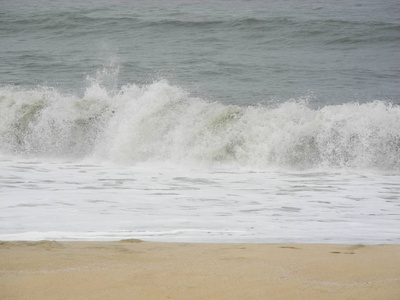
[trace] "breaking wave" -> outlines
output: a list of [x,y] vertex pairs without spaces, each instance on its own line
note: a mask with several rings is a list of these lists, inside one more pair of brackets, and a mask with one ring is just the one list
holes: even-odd
[[61,158],[71,160],[94,158],[116,163],[129,164],[152,161],[159,162],[237,165],[241,166],[311,168],[319,167],[361,169],[400,170],[400,107],[383,101],[364,103],[350,103],[326,106],[318,109],[310,108],[305,100],[291,100],[275,106],[260,105],[243,107],[212,102],[193,97],[186,91],[162,79],[148,85],[126,85],[112,93],[96,82],[87,88],[83,97],[61,93],[54,88],[44,87],[33,89],[23,89],[12,86],[0,87],[0,154],[13,156]]

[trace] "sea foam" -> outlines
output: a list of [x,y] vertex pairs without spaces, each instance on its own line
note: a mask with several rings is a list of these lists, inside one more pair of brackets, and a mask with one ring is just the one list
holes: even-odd
[[317,167],[388,170],[400,170],[400,107],[384,101],[361,103],[354,102],[317,108],[310,107],[305,99],[289,100],[280,104],[247,106],[227,105],[192,96],[189,92],[164,80],[159,80],[147,85],[129,84],[111,92],[97,82],[93,81],[82,96],[62,93],[53,88],[41,87],[34,89],[25,89],[4,85],[0,89],[0,150],[3,155],[31,157],[46,157],[66,159],[72,161],[84,158],[93,158],[121,164],[134,164],[140,162],[167,162],[183,164],[214,164],[267,167],[313,168]]

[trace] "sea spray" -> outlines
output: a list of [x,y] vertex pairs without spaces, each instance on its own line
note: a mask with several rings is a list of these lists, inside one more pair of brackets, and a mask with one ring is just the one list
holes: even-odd
[[64,95],[51,88],[41,87],[34,90],[25,90],[12,87],[2,87],[0,97],[1,104],[0,113],[1,118],[0,133],[0,145],[2,152],[10,154],[24,155],[32,157],[46,157],[50,156],[56,158],[81,158],[91,154],[98,134],[104,131],[109,102],[97,93],[96,98],[90,98],[90,92],[94,87],[89,88],[85,96],[81,98],[70,95]]
[[52,88],[44,87],[29,90],[10,86],[0,87],[0,150],[3,155],[19,155],[31,157],[48,157],[72,160],[87,158],[95,158],[116,163],[133,164],[140,162],[159,162],[237,165],[242,166],[306,168],[325,167],[357,169],[400,170],[400,107],[383,101],[330,105],[317,109],[310,108],[304,99],[291,100],[275,106],[260,105],[250,106],[226,105],[194,97],[182,88],[170,84],[165,80],[159,80],[147,85],[128,84],[111,93],[94,80],[82,97],[61,93]]

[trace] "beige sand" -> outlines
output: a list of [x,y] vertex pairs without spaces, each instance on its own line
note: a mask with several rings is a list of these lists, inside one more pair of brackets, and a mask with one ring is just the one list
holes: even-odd
[[400,300],[400,245],[366,246],[298,244],[294,245],[272,244],[206,244],[160,243],[141,242],[136,239],[118,242],[0,242],[0,299],[134,299],[334,299],[361,299]]

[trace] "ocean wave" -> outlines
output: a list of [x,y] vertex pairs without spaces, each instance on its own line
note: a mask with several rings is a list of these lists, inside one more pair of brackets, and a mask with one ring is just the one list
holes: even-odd
[[164,80],[160,80],[148,85],[128,84],[111,93],[94,81],[82,97],[61,93],[54,88],[44,87],[33,89],[24,89],[11,86],[0,87],[0,152],[4,155],[17,155],[31,157],[49,157],[73,160],[90,157],[116,163],[129,164],[158,161],[177,163],[215,164],[266,167],[314,168],[318,167],[387,170],[400,170],[400,107],[384,101],[377,101],[366,103],[350,103],[326,106],[318,109],[310,108],[305,99],[292,100],[273,106],[262,105],[248,106],[226,105],[191,96],[187,91]]

